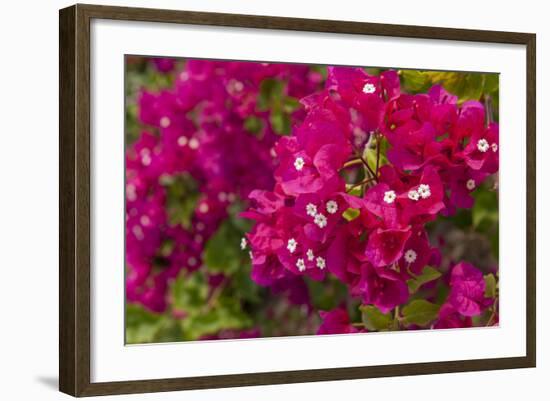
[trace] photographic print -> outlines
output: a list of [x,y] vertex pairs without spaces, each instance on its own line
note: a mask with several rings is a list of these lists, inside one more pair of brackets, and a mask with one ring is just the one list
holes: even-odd
[[495,73],[420,70],[370,66],[335,66],[155,57],[126,55],[125,60],[125,252],[126,344],[421,330],[492,327],[499,325],[499,204],[498,200],[499,142],[499,75]]

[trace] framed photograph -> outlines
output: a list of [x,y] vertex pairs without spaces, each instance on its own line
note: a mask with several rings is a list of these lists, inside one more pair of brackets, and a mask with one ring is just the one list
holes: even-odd
[[533,367],[536,361],[535,268],[535,34],[85,5],[75,5],[60,12],[60,390],[74,396],[86,396]]

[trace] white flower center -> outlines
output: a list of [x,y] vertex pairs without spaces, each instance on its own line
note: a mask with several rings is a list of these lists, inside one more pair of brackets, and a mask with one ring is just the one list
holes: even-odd
[[306,206],[306,212],[308,216],[314,217],[317,213],[317,206],[312,203],[308,203]]
[[326,203],[326,209],[329,214],[335,214],[338,210],[338,205],[336,201],[332,200],[331,200]]
[[289,253],[294,253],[296,249],[297,245],[297,241],[293,238],[292,238],[288,240],[287,245],[287,249],[291,252]]
[[418,187],[417,191],[421,198],[426,199],[430,197],[431,195],[431,193],[430,186],[426,184],[422,184]]
[[475,189],[476,185],[475,181],[474,179],[470,179],[466,182],[466,186],[468,190],[472,190]]
[[209,207],[207,203],[201,203],[199,206],[199,212],[202,213],[207,213],[209,211]]
[[420,198],[420,194],[415,190],[410,190],[408,193],[408,198],[414,201],[416,201]]
[[417,257],[417,253],[414,250],[410,249],[405,252],[404,257],[407,263],[413,263],[415,262]]
[[483,153],[487,152],[490,146],[486,139],[480,139],[479,141],[478,139],[477,146],[478,150]]
[[189,141],[189,147],[194,150],[198,148],[199,146],[199,141],[195,138],[191,138]]
[[393,190],[389,190],[384,193],[384,202],[391,204],[395,201],[396,197],[396,195],[394,191]]
[[170,126],[171,121],[169,117],[165,116],[160,119],[160,125],[162,128],[166,128]]
[[314,254],[312,250],[313,249],[308,249],[307,254],[306,252],[307,258],[309,261],[313,261],[314,259]]
[[186,146],[188,142],[188,139],[184,136],[180,136],[177,141],[177,144],[182,147]]
[[326,263],[325,259],[321,257],[317,257],[316,260],[316,266],[322,270],[323,269],[326,267]]
[[314,218],[314,222],[318,227],[323,228],[327,226],[327,219],[323,214],[319,213],[320,214],[316,214]]
[[363,88],[363,93],[367,94],[371,94],[375,92],[376,90],[376,86],[371,83],[366,83]]
[[498,144],[494,143],[490,145],[492,146],[491,147],[492,151],[496,153],[498,150]]
[[142,226],[148,226],[151,222],[150,218],[146,215],[142,215],[140,219],[140,222]]
[[303,259],[301,258],[299,258],[296,263],[296,265],[299,271],[302,272],[305,270],[305,263]]
[[144,153],[141,157],[141,161],[144,166],[149,166],[152,160],[150,155],[148,154],[150,153]]
[[297,171],[301,171],[303,168],[305,164],[305,163],[302,157],[298,157],[295,159],[294,166]]
[[228,197],[227,193],[223,192],[219,192],[221,193],[218,193],[218,199],[220,202],[224,202],[227,201]]
[[241,240],[240,245],[241,250],[245,250],[247,246],[247,242],[246,238],[243,237]]
[[126,193],[128,200],[133,201],[137,199],[136,188],[133,184],[128,184],[126,189]]

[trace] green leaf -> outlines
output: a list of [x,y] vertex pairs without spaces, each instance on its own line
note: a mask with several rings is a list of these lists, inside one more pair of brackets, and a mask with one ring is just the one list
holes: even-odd
[[250,319],[240,308],[239,301],[231,298],[226,298],[219,301],[217,306],[203,311],[192,313],[180,322],[185,340],[195,340],[205,335],[214,334],[222,330],[240,329],[250,327],[252,323]]
[[399,72],[401,79],[402,84],[408,92],[423,92],[427,90],[431,85],[431,81],[429,77],[424,72],[417,70],[400,70]]
[[239,245],[242,235],[232,224],[230,220],[226,220],[220,226],[214,235],[208,241],[204,249],[203,260],[210,271],[227,273],[237,271],[242,262],[243,253]]
[[307,280],[306,281],[312,305],[319,310],[330,310],[335,308],[343,302],[347,295],[347,288],[341,281],[330,277],[323,281]]
[[174,177],[170,176],[165,176],[161,177],[161,184],[166,187],[167,197],[167,210],[169,222],[174,225],[180,224],[186,228],[189,228],[192,216],[195,210],[198,199],[200,195],[195,180],[188,174]]
[[472,221],[475,229],[479,228],[482,224],[489,226],[498,223],[499,218],[498,211],[498,200],[496,192],[484,190],[478,192],[474,195],[475,201],[472,211]]
[[484,74],[484,83],[483,92],[486,93],[490,94],[499,90],[499,74]]
[[427,283],[437,279],[441,276],[440,272],[434,268],[430,266],[425,266],[421,274],[412,279],[407,280],[408,285],[410,294],[416,293],[421,286]]
[[343,216],[347,221],[351,221],[355,219],[360,216],[360,211],[359,209],[349,208],[344,211]]
[[245,120],[244,125],[245,129],[251,133],[256,135],[260,133],[262,131],[263,127],[263,121],[259,118],[255,116],[250,116]]
[[146,343],[157,342],[159,334],[169,325],[169,322],[164,315],[151,313],[139,305],[131,304],[127,304],[126,308],[125,325],[126,343],[131,344]]
[[362,314],[362,319],[363,323],[368,330],[373,331],[385,331],[389,330],[393,328],[393,318],[391,313],[384,314],[376,307],[372,305],[363,305],[359,307]]
[[209,286],[204,276],[201,272],[197,271],[196,272],[185,274],[180,274],[171,286],[171,292],[173,304],[173,307],[178,310],[189,312],[202,307],[207,301],[209,290]]
[[259,111],[266,111],[272,109],[275,102],[279,102],[282,98],[285,86],[283,82],[279,80],[273,79],[264,79],[260,85],[260,88],[258,100],[258,107]]
[[425,300],[414,300],[404,307],[402,311],[403,317],[403,322],[408,325],[414,324],[420,326],[426,326],[430,323],[437,318],[440,306],[429,302]]
[[282,135],[289,135],[291,128],[291,123],[289,115],[281,111],[274,110],[270,116],[270,122],[273,129],[277,134]]
[[485,284],[485,297],[491,298],[495,298],[497,295],[497,284],[495,276],[492,274],[488,274],[484,276]]

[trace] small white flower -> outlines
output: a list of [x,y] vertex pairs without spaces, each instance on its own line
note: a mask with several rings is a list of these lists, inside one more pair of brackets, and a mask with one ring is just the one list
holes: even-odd
[[142,215],[140,219],[140,224],[143,226],[149,226],[151,222],[150,218],[146,215]]
[[305,263],[303,259],[301,258],[299,258],[296,263],[296,265],[299,271],[302,272],[305,270]]
[[240,245],[241,250],[245,250],[247,246],[247,241],[245,237],[244,236],[241,240]]
[[209,207],[207,203],[201,203],[198,209],[200,213],[207,213],[209,211]]
[[338,210],[338,205],[336,201],[332,200],[331,200],[326,203],[326,208],[327,212],[331,214],[335,214]]
[[490,146],[486,139],[480,139],[479,141],[478,139],[477,146],[478,150],[483,153],[487,152]]
[[404,255],[405,261],[408,263],[413,263],[415,262],[417,258],[417,254],[414,250],[410,249],[406,251]]
[[287,249],[291,252],[289,253],[294,253],[296,249],[297,245],[297,241],[293,238],[292,238],[288,240],[287,245]]
[[151,161],[152,161],[151,157],[149,153],[143,153],[141,157],[141,161],[144,166],[146,166],[150,165]]
[[195,266],[197,263],[198,262],[196,258],[194,257],[189,257],[187,261],[190,267],[191,266]]
[[474,179],[470,179],[466,182],[466,186],[468,190],[472,190],[475,189],[476,185],[475,181]]
[[312,203],[308,203],[306,206],[306,211],[307,215],[312,216],[310,217],[315,217],[315,216],[317,213],[317,206]]
[[317,257],[316,260],[316,266],[322,270],[326,267],[326,263],[325,259],[321,257]]
[[307,254],[306,252],[307,258],[309,261],[313,261],[315,257],[314,258],[314,254],[312,250],[313,249],[308,249]]
[[363,88],[363,93],[367,94],[371,94],[375,92],[376,90],[376,86],[371,83],[366,83]]
[[492,146],[491,147],[492,151],[496,153],[498,150],[498,144],[494,143],[490,145]]
[[396,197],[396,195],[394,191],[393,190],[389,190],[384,193],[384,202],[391,204],[395,201]]
[[323,214],[319,213],[320,214],[316,214],[314,218],[314,222],[318,227],[323,228],[327,226],[327,219]]
[[252,251],[249,251],[249,256],[252,262],[253,258],[253,254]]
[[420,194],[415,190],[410,190],[408,193],[408,198],[414,201],[416,201],[420,198]]
[[177,141],[177,144],[182,147],[186,146],[188,142],[188,141],[187,137],[183,136],[180,136]]
[[132,230],[133,233],[138,240],[143,240],[144,236],[143,230],[142,230],[141,226],[137,225],[135,225]]
[[421,198],[425,199],[430,197],[431,195],[431,193],[430,186],[426,184],[422,184],[418,187],[417,191]]
[[294,166],[297,171],[301,171],[303,168],[305,164],[305,163],[302,157],[298,157],[295,159]]
[[194,150],[198,148],[199,146],[199,141],[195,138],[191,138],[189,141],[189,147]]
[[171,121],[169,117],[165,116],[160,119],[160,125],[162,128],[166,128],[170,126]]
[[223,192],[224,191],[218,193],[218,200],[221,202],[226,202],[228,198],[228,197],[227,193]]
[[135,185],[131,184],[128,184],[126,188],[126,193],[128,200],[133,201],[137,199],[136,189]]

